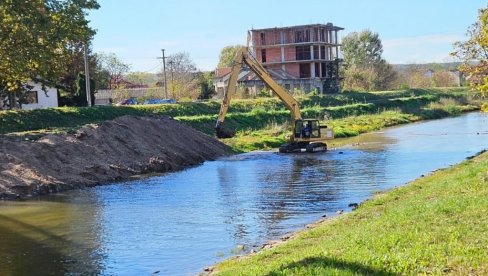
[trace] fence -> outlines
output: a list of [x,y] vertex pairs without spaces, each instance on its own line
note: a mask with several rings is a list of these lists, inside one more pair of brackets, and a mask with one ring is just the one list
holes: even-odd
[[114,102],[115,103],[120,101],[124,99],[131,98],[131,97],[148,99],[151,98],[157,98],[161,99],[165,98],[164,89],[163,87],[153,87],[151,88],[140,88],[126,89],[104,90],[98,90],[95,95],[97,105],[98,104],[106,104],[110,102]]

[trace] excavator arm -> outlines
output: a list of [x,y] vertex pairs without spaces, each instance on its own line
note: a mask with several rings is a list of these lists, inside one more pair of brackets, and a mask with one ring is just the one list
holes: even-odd
[[238,76],[243,64],[246,64],[256,75],[259,78],[276,94],[290,111],[291,115],[292,123],[302,119],[298,102],[281,86],[273,80],[265,68],[250,55],[248,48],[243,48],[236,55],[227,87],[224,93],[222,104],[220,109],[215,127],[217,137],[222,138],[230,138],[234,134],[221,128],[227,113],[231,98],[231,95],[235,94],[237,87],[237,82]]

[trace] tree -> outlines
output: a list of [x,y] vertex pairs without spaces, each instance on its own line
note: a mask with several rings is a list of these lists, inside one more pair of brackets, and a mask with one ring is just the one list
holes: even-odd
[[109,81],[108,82],[108,89],[114,89],[118,88],[118,84],[122,78],[124,74],[126,74],[130,69],[130,65],[123,62],[113,53],[98,53],[97,57],[101,71],[105,71],[106,74],[108,74]]
[[242,45],[233,45],[231,46],[227,46],[222,49],[219,56],[219,62],[217,66],[217,68],[227,67],[231,67],[233,63],[233,61],[238,51],[246,47]]
[[364,30],[358,33],[354,32],[350,33],[343,38],[341,50],[343,54],[344,64],[347,69],[350,66],[356,65],[357,66],[374,65],[382,61],[382,57],[381,56],[383,52],[382,44],[377,33],[373,33],[369,30]]
[[488,8],[480,9],[478,13],[478,21],[469,27],[467,33],[469,40],[462,42],[456,42],[453,46],[457,49],[450,54],[460,59],[462,63],[459,68],[467,77],[472,87],[477,90],[481,91],[484,95],[488,94]]
[[207,72],[199,72],[198,77],[198,83],[200,87],[200,93],[198,97],[198,99],[210,99],[215,93],[215,89],[213,83],[213,72],[209,71],[205,71]]
[[358,33],[354,31],[343,38],[341,51],[342,50],[344,62],[344,73],[345,77],[344,84],[344,89],[363,90],[369,91],[374,90],[379,90],[390,89],[397,78],[397,74],[393,67],[381,57],[383,50],[382,44],[377,33],[373,33],[369,30],[365,30]]
[[[74,105],[77,106],[88,106],[88,102],[86,94],[86,75],[80,73],[77,77],[75,84],[76,84],[76,92],[73,98]],[[95,105],[95,96],[96,84],[94,80],[90,78],[90,84],[91,106]]]
[[129,72],[125,77],[126,80],[139,85],[147,85],[149,86],[154,85],[157,83],[158,79],[157,75],[152,73],[144,72]]
[[96,32],[88,26],[88,21],[85,17],[85,10],[100,8],[96,0],[35,0],[31,1],[19,0],[2,0],[0,6],[0,90],[10,98],[10,108],[15,108],[18,101],[29,88],[24,84],[31,79],[46,85],[54,86],[59,83],[65,71],[70,51],[78,48],[81,43],[88,43]]
[[168,87],[170,96],[175,99],[186,98],[196,99],[199,95],[198,88],[198,78],[197,69],[194,63],[191,59],[188,53],[184,52],[179,52],[169,56],[166,62],[169,68],[169,76]]

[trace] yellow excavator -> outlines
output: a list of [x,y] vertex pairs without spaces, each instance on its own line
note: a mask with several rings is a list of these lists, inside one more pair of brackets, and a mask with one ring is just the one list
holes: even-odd
[[291,112],[291,120],[293,127],[293,132],[288,138],[288,142],[279,147],[279,153],[301,152],[303,148],[307,152],[327,151],[327,147],[326,140],[330,140],[334,138],[333,130],[319,124],[319,120],[315,119],[302,119],[300,109],[297,100],[293,98],[290,93],[272,79],[270,75],[267,71],[251,54],[247,48],[243,48],[236,55],[228,83],[227,89],[225,90],[223,99],[216,123],[215,128],[217,138],[231,138],[235,133],[222,127],[230,104],[231,96],[236,93],[238,76],[244,64],[253,72],[272,90]]

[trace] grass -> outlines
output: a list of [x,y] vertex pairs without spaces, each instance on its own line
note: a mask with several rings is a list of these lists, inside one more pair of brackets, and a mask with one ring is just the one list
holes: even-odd
[[391,275],[406,274],[410,275],[427,274],[488,275],[488,225],[487,221],[488,207],[488,152],[477,157],[445,170],[438,171],[426,177],[417,180],[405,186],[377,195],[363,204],[355,211],[327,221],[310,230],[303,231],[289,241],[274,248],[262,251],[248,257],[234,259],[223,262],[216,267],[217,275]]
[[[337,137],[347,137],[393,125],[427,119],[439,118],[457,114],[479,108],[469,104],[469,94],[466,88],[452,88],[450,89],[414,89],[397,91],[367,92],[347,92],[322,96],[312,95],[298,97],[303,118],[332,119],[324,122],[333,126]],[[156,114],[170,116],[210,135],[214,135],[214,126],[220,106],[217,100],[200,103],[187,103],[156,105],[126,106],[107,106],[87,108],[63,107],[50,109],[10,111],[0,111],[0,134],[12,135],[34,139],[46,133],[70,133],[86,124],[95,124],[125,115],[148,116]],[[245,152],[260,149],[268,149],[276,147],[285,142],[285,134],[290,133],[289,126],[290,113],[278,98],[259,98],[251,100],[233,100],[225,121],[224,127],[238,131],[237,137],[223,141],[233,148],[235,152]],[[278,130],[273,129],[273,125],[288,126]]]

